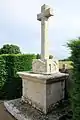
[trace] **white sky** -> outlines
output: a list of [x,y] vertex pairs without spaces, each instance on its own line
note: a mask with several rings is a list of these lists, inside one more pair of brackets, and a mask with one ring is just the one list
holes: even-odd
[[64,58],[68,58],[66,57],[69,56],[69,50],[64,46],[68,40],[73,39],[80,36],[80,0],[40,0],[0,0],[0,47],[1,47],[5,44],[15,44],[19,46],[20,46],[22,52],[25,53],[40,53],[40,25],[41,25],[39,21],[37,21],[37,14],[40,13],[41,5],[45,4],[44,3],[52,7],[53,9],[54,16],[50,18],[49,23],[49,44],[50,42],[49,50],[50,54],[52,54],[58,58],[60,59]]

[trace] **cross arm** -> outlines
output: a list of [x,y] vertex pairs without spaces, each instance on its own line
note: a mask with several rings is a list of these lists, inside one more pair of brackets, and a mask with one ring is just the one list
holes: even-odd
[[47,9],[46,9],[45,13],[45,17],[47,17],[47,18],[51,16],[53,16],[53,9],[49,8]]
[[37,20],[41,21],[42,17],[50,18],[48,17],[53,16],[53,9],[49,8],[48,8],[44,11],[42,12],[44,13],[37,14]]
[[39,14],[37,14],[37,20],[41,21],[41,13]]

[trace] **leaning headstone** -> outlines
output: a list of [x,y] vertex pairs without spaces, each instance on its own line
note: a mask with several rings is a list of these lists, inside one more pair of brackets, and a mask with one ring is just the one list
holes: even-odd
[[[15,100],[9,101],[4,103],[7,110],[15,117],[19,120],[55,120],[57,119],[58,120],[59,116],[58,114],[56,115],[54,111],[55,111],[55,106],[58,105],[61,100],[64,100],[65,96],[65,82],[68,78],[68,74],[62,73],[59,72],[58,61],[54,59],[49,59],[48,46],[48,25],[47,27],[49,17],[53,15],[52,9],[48,6],[44,4],[41,8],[41,13],[37,15],[37,18],[40,22],[41,20],[41,59],[37,60],[33,60],[32,67],[32,72],[18,72],[19,75],[22,79],[22,98],[18,99],[20,100]],[[21,116],[21,119],[20,118]]]

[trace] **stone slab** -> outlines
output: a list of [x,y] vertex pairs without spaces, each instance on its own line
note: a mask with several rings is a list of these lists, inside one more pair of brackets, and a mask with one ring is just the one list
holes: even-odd
[[[47,83],[56,82],[62,80],[64,80],[59,78],[63,78],[66,77],[67,80],[67,78],[69,75],[70,74],[60,73],[62,72],[57,72],[52,74],[48,74],[44,72],[43,74],[34,73],[29,71],[25,72],[27,71],[22,71],[24,72],[17,72],[17,75],[18,73],[21,78],[26,78],[26,76],[30,78],[37,78],[35,80],[37,79],[41,81],[39,82]],[[33,80],[34,79],[32,79],[32,80]]]
[[69,107],[65,104],[63,104],[60,108],[60,103],[59,103],[55,106],[54,107],[53,111],[49,113],[46,115],[41,112],[38,110],[29,105],[29,104],[22,102],[22,99],[20,98],[18,99],[7,101],[4,102],[4,105],[8,111],[10,113],[18,120],[61,120],[63,119],[59,119],[64,115],[67,114],[69,110]]

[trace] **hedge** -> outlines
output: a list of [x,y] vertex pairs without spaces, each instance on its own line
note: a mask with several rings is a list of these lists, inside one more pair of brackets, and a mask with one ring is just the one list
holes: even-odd
[[73,68],[72,81],[73,85],[72,83],[71,97],[71,103],[73,115],[73,120],[80,120],[80,39],[76,39],[78,40],[74,40],[69,43],[68,42],[68,46],[71,50],[71,59],[73,63]]
[[22,93],[22,81],[21,79],[16,73],[20,71],[30,71],[32,68],[32,60],[36,58],[37,57],[33,54],[16,54],[18,55],[14,54],[16,55],[12,54],[8,54],[10,55],[0,55],[0,99],[13,99],[21,97]]

